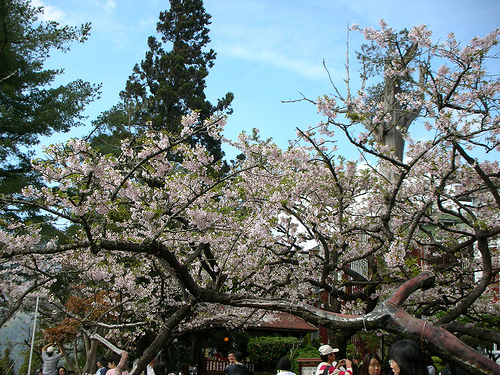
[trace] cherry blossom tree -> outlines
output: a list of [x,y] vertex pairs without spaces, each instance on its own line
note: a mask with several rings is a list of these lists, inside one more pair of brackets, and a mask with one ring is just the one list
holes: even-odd
[[[421,345],[474,374],[498,373],[498,366],[458,341],[462,334],[480,338],[485,343],[500,343],[497,325],[499,256],[497,246],[499,229],[499,167],[495,157],[498,150],[498,79],[487,69],[500,35],[499,29],[462,47],[451,34],[446,41],[435,44],[425,26],[417,26],[407,33],[408,42],[418,51],[407,64],[385,64],[380,81],[405,81],[405,89],[392,95],[396,102],[376,102],[361,88],[356,95],[324,97],[314,102],[327,119],[316,127],[297,131],[298,141],[283,151],[270,140],[260,140],[257,130],[229,143],[245,156],[227,173],[217,173],[223,166],[202,146],[191,148],[185,140],[203,131],[220,140],[226,118],[223,114],[201,123],[195,111],[183,119],[180,133],[153,132],[144,136],[140,145],[123,142],[120,155],[100,155],[86,142],[76,139],[47,148],[45,157],[33,163],[47,181],[46,188],[25,187],[23,199],[1,196],[5,210],[11,205],[28,205],[48,212],[63,229],[59,238],[43,238],[37,225],[17,222],[3,223],[0,234],[4,309],[4,320],[23,303],[25,295],[42,295],[52,306],[79,322],[78,333],[87,337],[89,348],[97,334],[130,353],[146,331],[157,333],[132,372],[141,371],[165,344],[183,332],[221,325],[255,324],[274,317],[265,311],[287,311],[337,332],[353,333],[360,330],[380,330],[416,339]],[[372,131],[395,115],[428,130],[424,140],[410,138],[410,126],[396,125],[407,147],[403,158],[394,147],[375,136]],[[50,289],[62,274],[68,274],[86,308],[70,309]],[[337,153],[338,131],[360,150],[360,161],[348,160]],[[380,30],[364,29],[366,36],[382,48],[394,32],[383,22]],[[436,332],[449,340],[444,347],[435,341]],[[467,357],[459,355],[466,347]],[[329,303],[321,298],[326,292]]]

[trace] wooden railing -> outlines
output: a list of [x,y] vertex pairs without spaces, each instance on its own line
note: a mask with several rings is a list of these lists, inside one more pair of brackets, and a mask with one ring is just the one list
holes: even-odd
[[[204,358],[203,363],[203,373],[204,375],[211,374],[222,374],[224,373],[224,369],[229,365],[229,361],[226,361],[216,360],[208,358]],[[245,363],[245,364],[249,369],[252,374],[254,371],[254,363]]]

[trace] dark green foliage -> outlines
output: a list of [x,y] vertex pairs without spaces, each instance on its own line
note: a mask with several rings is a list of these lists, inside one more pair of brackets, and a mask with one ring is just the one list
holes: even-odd
[[291,358],[292,362],[292,370],[295,374],[299,374],[299,365],[297,361],[298,358],[319,358],[319,354],[318,349],[321,343],[317,342],[318,343],[305,343],[299,348],[294,352],[293,358]]
[[[247,353],[246,350],[250,334],[244,331],[230,331],[218,329],[214,331],[209,332],[208,337],[207,346],[216,350],[218,350],[222,352],[224,356],[227,356],[228,352],[232,350],[237,351],[241,351],[246,357]],[[227,341],[224,340],[227,336]]]
[[[41,358],[41,355],[36,351],[38,350],[34,350],[32,357],[31,370],[30,375],[38,375],[40,370],[42,369],[43,365]],[[18,375],[21,375],[28,374],[29,361],[30,353],[30,349],[27,344],[26,347],[26,351],[25,349],[24,359],[23,363],[19,366]]]
[[73,127],[79,125],[85,105],[96,97],[99,88],[86,82],[79,80],[57,87],[50,87],[56,77],[62,73],[63,69],[44,69],[43,66],[51,51],[55,49],[64,52],[69,50],[67,44],[73,41],[84,42],[88,37],[90,25],[86,24],[78,28],[60,25],[56,22],[41,22],[37,20],[43,8],[34,8],[26,0],[0,0],[0,186],[2,193],[18,192],[27,180],[31,183],[36,182],[36,176],[32,174],[29,161],[32,154],[30,147],[39,143],[39,136],[48,136],[56,132],[67,132]]
[[11,350],[10,347],[6,347],[4,351],[3,355],[0,359],[0,373],[3,375],[14,375],[14,363],[10,358],[10,354]]
[[[133,118],[129,117],[125,121],[132,121],[132,125],[155,130],[166,130],[175,135],[179,134],[181,118],[192,110],[199,112],[201,121],[210,118],[213,114],[224,111],[230,112],[229,107],[234,95],[229,93],[214,106],[206,99],[205,90],[208,71],[214,64],[216,54],[213,49],[206,50],[206,46],[210,42],[208,26],[212,17],[205,12],[202,0],[170,0],[170,11],[160,13],[157,31],[161,36],[161,41],[152,35],[148,40],[149,50],[141,63],[136,65],[121,95],[125,103],[135,103]],[[204,132],[191,140],[192,145],[202,144],[208,147],[215,160],[220,160],[223,156],[219,142]],[[164,46],[172,47],[168,52]]]
[[289,355],[292,348],[298,344],[298,339],[294,337],[266,336],[261,336],[259,337],[253,337],[249,339],[247,348],[251,361],[261,366],[265,371],[274,372],[275,369],[280,358],[285,355]]
[[92,121],[96,133],[91,137],[90,141],[93,147],[97,149],[103,154],[117,154],[122,140],[129,138],[135,133],[134,127],[138,122],[137,116],[140,112],[140,105],[135,105],[130,101],[125,101],[118,104],[100,114],[96,120]]
[[300,347],[295,353],[294,356],[295,360],[297,358],[319,358],[319,354],[318,349],[320,345],[319,343],[317,344],[310,343]]

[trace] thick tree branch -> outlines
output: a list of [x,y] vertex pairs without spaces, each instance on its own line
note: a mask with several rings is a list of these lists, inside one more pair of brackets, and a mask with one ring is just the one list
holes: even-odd
[[483,375],[500,373],[500,366],[475,351],[449,332],[428,322],[414,317],[399,307],[413,292],[421,288],[427,288],[432,286],[435,278],[431,272],[424,272],[404,284],[386,301],[381,303],[371,312],[362,316],[338,314],[330,312],[305,304],[293,304],[286,301],[270,300],[263,298],[253,298],[245,296],[222,295],[207,291],[201,294],[200,299],[207,302],[215,302],[230,305],[236,307],[248,307],[287,312],[300,317],[311,323],[335,330],[372,330],[381,329],[397,335],[401,335],[419,342],[431,351],[439,355],[443,358],[458,363],[471,374]]

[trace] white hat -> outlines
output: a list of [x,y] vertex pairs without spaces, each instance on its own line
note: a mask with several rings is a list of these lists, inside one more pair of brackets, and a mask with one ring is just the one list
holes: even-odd
[[53,354],[54,352],[54,348],[53,346],[49,346],[46,350],[47,353],[49,354]]
[[339,352],[339,349],[337,348],[333,348],[329,345],[322,345],[319,349],[319,351],[321,355],[330,355],[328,354]]

